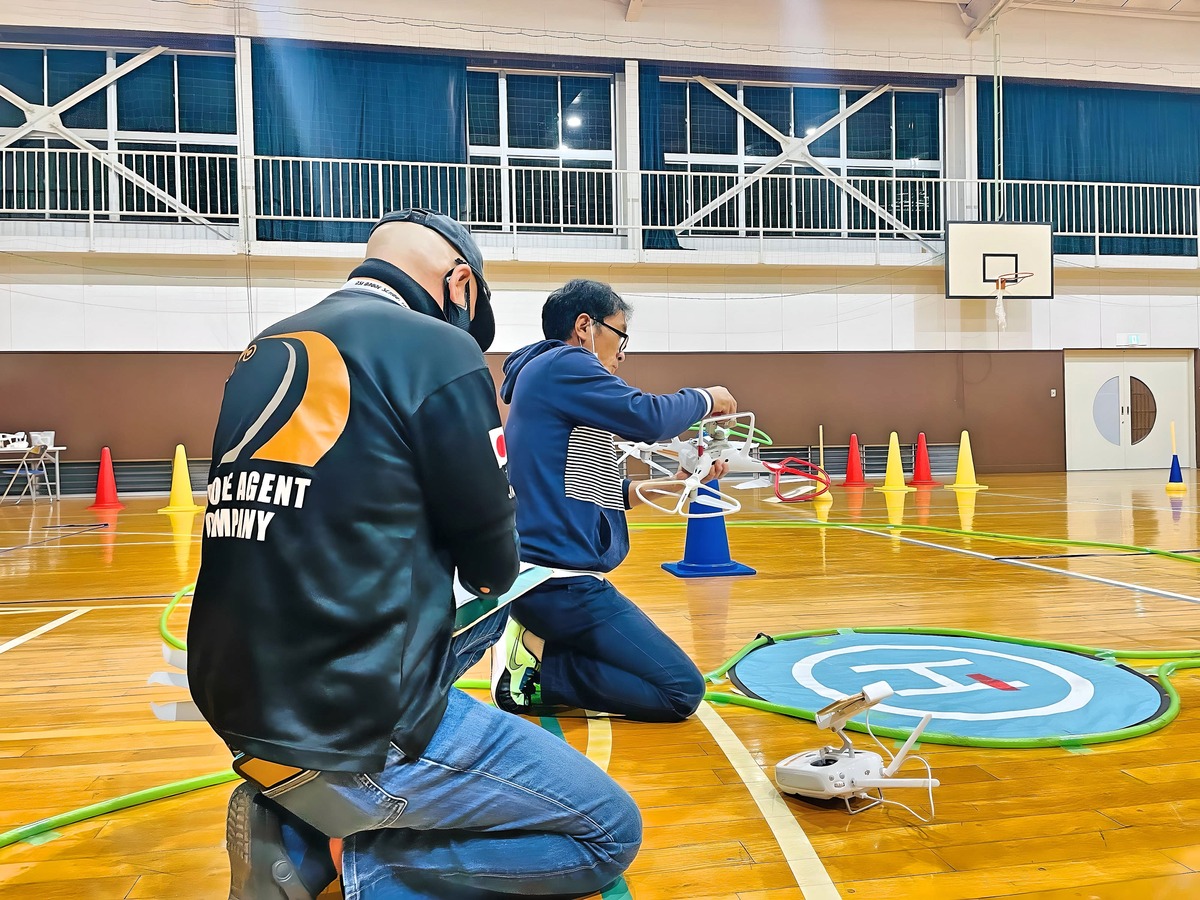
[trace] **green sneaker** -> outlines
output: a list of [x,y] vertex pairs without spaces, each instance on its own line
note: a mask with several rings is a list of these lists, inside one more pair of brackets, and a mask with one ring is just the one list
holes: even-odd
[[532,715],[534,706],[540,704],[540,691],[538,687],[540,675],[540,663],[525,646],[522,639],[527,629],[510,616],[503,635],[492,648],[491,696],[496,707],[509,713]]

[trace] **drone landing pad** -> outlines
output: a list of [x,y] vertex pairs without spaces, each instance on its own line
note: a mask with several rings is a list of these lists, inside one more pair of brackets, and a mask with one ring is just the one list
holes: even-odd
[[[1167,723],[1168,697],[1155,681],[1109,659],[1024,644],[1017,639],[1000,640],[910,632],[864,633],[841,631],[832,634],[777,641],[750,652],[729,672],[733,683],[747,696],[793,708],[807,718],[831,701],[860,691],[865,683],[885,680],[896,694],[871,710],[872,728],[911,731],[926,712],[934,716],[923,741],[1000,746],[1063,745],[1131,737],[1125,730],[1149,722]],[[858,716],[849,727],[859,731],[863,716]]]

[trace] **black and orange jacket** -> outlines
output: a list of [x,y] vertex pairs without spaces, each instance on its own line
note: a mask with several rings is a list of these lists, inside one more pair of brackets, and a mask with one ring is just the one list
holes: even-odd
[[[267,328],[244,352],[227,382],[213,445],[201,563],[188,630],[188,672],[192,695],[207,720],[230,747],[270,761],[320,770],[375,772],[383,769],[390,740],[409,757],[420,755],[442,718],[453,672],[448,657],[454,613],[452,573],[477,593],[503,593],[518,575],[518,549],[493,382],[477,343],[465,332],[421,312],[434,302],[427,292],[394,266],[372,259],[354,271],[348,285],[307,310]],[[363,275],[389,286],[400,297],[352,285]]]

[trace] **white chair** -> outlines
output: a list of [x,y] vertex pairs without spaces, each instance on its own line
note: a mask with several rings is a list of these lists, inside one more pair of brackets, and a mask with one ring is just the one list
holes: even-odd
[[0,474],[11,476],[1,497],[0,502],[7,499],[18,478],[23,475],[24,479],[21,492],[15,500],[18,505],[28,492],[36,505],[39,486],[44,486],[48,497],[52,497],[50,481],[46,467],[47,445],[39,444],[28,449],[18,462],[16,468],[3,470]]

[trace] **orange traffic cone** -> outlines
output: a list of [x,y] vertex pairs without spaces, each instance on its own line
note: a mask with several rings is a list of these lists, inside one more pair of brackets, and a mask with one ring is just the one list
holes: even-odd
[[941,484],[932,478],[928,449],[925,435],[922,431],[918,436],[914,466],[913,478],[907,483],[911,486],[937,486]]
[[845,480],[842,486],[851,487],[866,487],[867,483],[864,477],[861,454],[857,434],[851,434],[850,439]]
[[124,505],[118,499],[112,460],[109,447],[103,447],[101,454],[95,503],[87,508],[103,510],[116,509],[123,509]]

